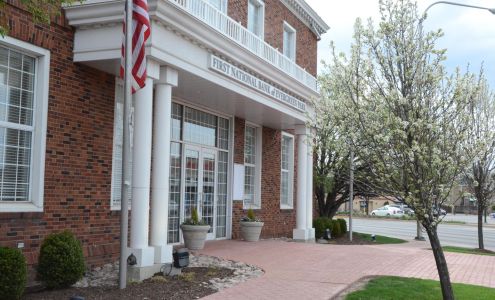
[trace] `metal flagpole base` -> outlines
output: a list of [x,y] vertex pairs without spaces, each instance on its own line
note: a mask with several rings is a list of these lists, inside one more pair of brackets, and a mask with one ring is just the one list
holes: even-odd
[[416,236],[414,239],[418,241],[425,241],[426,239],[422,236],[418,236],[420,237]]

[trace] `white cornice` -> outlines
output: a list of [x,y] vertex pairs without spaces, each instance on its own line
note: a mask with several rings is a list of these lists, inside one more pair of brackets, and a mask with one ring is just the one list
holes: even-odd
[[303,0],[281,0],[282,3],[287,7],[319,37],[320,36],[329,30],[330,27],[326,24],[316,12]]

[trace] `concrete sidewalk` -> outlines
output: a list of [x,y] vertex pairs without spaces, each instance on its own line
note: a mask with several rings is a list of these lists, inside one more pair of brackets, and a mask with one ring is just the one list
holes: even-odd
[[[431,279],[438,279],[437,271],[432,253],[426,249],[430,245],[423,242],[413,242],[397,245],[332,245],[310,244],[272,240],[268,240],[252,243],[230,240],[209,242],[200,253],[255,265],[263,269],[266,273],[260,277],[219,292],[206,298],[207,299],[329,299],[363,276],[374,275],[391,275]],[[495,287],[495,257],[452,253],[445,253],[448,263],[452,281],[464,283]]]

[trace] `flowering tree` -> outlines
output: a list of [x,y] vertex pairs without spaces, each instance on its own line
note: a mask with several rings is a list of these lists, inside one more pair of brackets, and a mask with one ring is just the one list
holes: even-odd
[[478,211],[478,239],[479,249],[484,249],[483,228],[483,214],[487,209],[495,195],[495,94],[489,90],[488,84],[482,75],[478,80],[471,83],[472,86],[477,86],[478,93],[472,105],[469,110],[472,115],[471,120],[470,143],[476,145],[475,157],[471,165],[467,170],[465,176],[467,184],[477,203]]
[[443,35],[441,31],[425,32],[423,28],[425,17],[420,15],[416,5],[409,0],[380,0],[381,21],[376,26],[371,20],[366,27],[358,21],[355,26],[354,41],[349,59],[342,55],[335,55],[330,71],[341,75],[333,88],[338,90],[333,96],[351,101],[342,101],[349,114],[348,127],[358,133],[359,143],[354,139],[359,157],[367,162],[376,185],[402,200],[415,211],[417,218],[428,234],[439,274],[444,299],[454,299],[447,264],[437,234],[437,226],[443,220],[438,208],[446,201],[455,181],[470,162],[471,146],[468,139],[472,114],[468,111],[476,94],[475,88],[471,87],[472,75],[462,75],[458,72],[448,77],[442,64],[445,59],[445,50],[435,48],[436,41]]

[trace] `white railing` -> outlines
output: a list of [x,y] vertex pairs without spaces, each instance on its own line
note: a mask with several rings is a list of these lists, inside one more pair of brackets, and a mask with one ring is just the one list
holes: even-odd
[[259,37],[244,27],[239,23],[206,2],[202,0],[168,0],[176,5],[190,14],[199,19],[237,43],[263,59],[291,76],[313,90],[317,92],[317,79],[299,66],[293,61],[265,42]]

